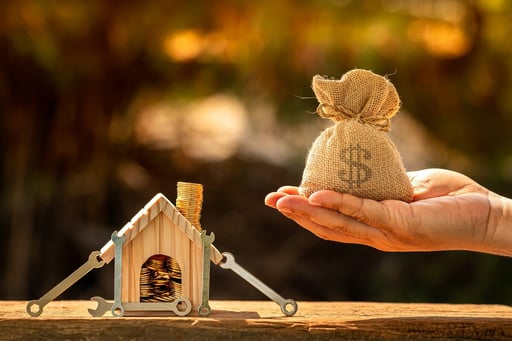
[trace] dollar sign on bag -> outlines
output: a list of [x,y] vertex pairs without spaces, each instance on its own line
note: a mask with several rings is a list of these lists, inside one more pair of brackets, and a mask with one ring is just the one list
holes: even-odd
[[357,187],[361,188],[361,184],[369,180],[372,176],[372,170],[368,166],[363,163],[364,160],[371,160],[371,154],[367,149],[361,148],[359,144],[355,145],[357,146],[350,145],[350,147],[346,148],[341,151],[341,159],[347,166],[348,170],[340,170],[340,179],[343,181],[348,183],[349,188]]

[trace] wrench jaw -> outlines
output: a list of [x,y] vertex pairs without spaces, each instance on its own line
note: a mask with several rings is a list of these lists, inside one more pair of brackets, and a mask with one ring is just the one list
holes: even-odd
[[119,304],[115,303],[112,305],[111,312],[114,317],[120,317],[124,316],[125,310],[125,309],[122,303]]
[[286,299],[281,305],[280,303],[281,310],[285,315],[290,317],[291,316],[295,315],[298,309],[298,306],[295,300],[291,299]]
[[88,258],[88,262],[91,266],[91,269],[95,269],[103,267],[105,265],[105,261],[101,258],[101,254],[100,251],[94,251],[92,252],[91,252]]
[[88,311],[92,317],[99,317],[103,316],[106,312],[111,310],[112,308],[113,303],[108,301],[102,297],[98,296],[95,296],[90,299],[93,301],[97,301],[98,305],[96,309],[90,309],[89,307]]
[[198,307],[198,312],[201,317],[208,317],[210,315],[211,311],[211,307],[207,303]]
[[174,302],[174,306],[173,310],[177,316],[184,316],[188,315],[191,311],[192,309],[192,305],[189,299],[184,297],[180,297]]
[[[37,317],[41,315],[43,311],[43,307],[39,302],[39,300],[33,300],[29,302],[28,301],[26,308],[27,313],[32,317]],[[37,305],[37,310],[32,309],[35,307],[36,307]]]

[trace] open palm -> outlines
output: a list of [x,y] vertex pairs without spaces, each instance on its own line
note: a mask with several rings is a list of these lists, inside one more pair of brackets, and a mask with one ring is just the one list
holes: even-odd
[[377,201],[359,198],[351,195],[324,190],[314,193],[308,198],[298,195],[298,187],[286,186],[266,196],[265,202],[316,235],[324,239],[348,243],[364,244],[385,251],[427,251],[460,249],[496,253],[504,253],[493,248],[498,247],[491,242],[501,243],[490,239],[499,237],[498,224],[500,215],[495,212],[493,202],[499,202],[502,198],[488,190],[466,176],[456,172],[439,169],[427,169],[408,173],[414,192],[414,197],[411,203],[394,200]]

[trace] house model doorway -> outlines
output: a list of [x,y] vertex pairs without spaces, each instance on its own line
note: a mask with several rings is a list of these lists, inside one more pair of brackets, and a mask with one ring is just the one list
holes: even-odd
[[146,262],[142,265],[140,275],[140,302],[169,302],[173,301],[181,296],[182,287],[181,274],[181,268],[179,262],[172,257],[161,254],[157,254],[148,258]]

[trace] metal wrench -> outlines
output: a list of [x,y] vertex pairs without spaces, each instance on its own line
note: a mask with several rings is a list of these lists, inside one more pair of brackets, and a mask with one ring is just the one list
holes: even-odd
[[[59,283],[38,300],[33,300],[27,303],[26,309],[28,314],[33,317],[37,317],[43,312],[43,308],[50,302],[52,301],[60,295],[72,285],[86,274],[93,269],[102,267],[105,262],[101,259],[99,251],[93,251],[89,256],[88,260],[81,266],[66,278]],[[36,310],[32,309],[37,306]]]
[[211,245],[216,237],[212,231],[208,237],[205,230],[201,231],[201,238],[203,245],[203,265],[202,288],[202,299],[201,304],[198,308],[199,315],[205,317],[210,315],[211,309],[208,302],[209,300],[210,271]]
[[234,256],[231,253],[225,252],[221,254],[224,256],[223,260],[219,263],[220,267],[224,269],[230,269],[237,274],[262,293],[281,307],[281,311],[287,316],[292,316],[297,312],[298,306],[296,302],[292,299],[286,299],[281,296],[241,266],[235,262]]
[[122,295],[121,289],[122,281],[122,250],[125,239],[125,235],[118,236],[118,232],[114,231],[111,236],[111,239],[115,246],[115,253],[114,286],[114,303],[111,309],[112,315],[118,317],[123,316],[125,310],[121,301]]
[[[185,297],[180,297],[171,302],[123,302],[124,312],[137,311],[148,311],[152,312],[165,311],[172,311],[178,316],[185,316],[189,314],[192,308],[192,305],[189,299]],[[103,316],[108,311],[112,311],[112,309],[114,302],[108,301],[102,297],[98,296],[95,296],[90,299],[95,301],[99,304],[96,309],[87,309],[92,316],[97,317]]]

